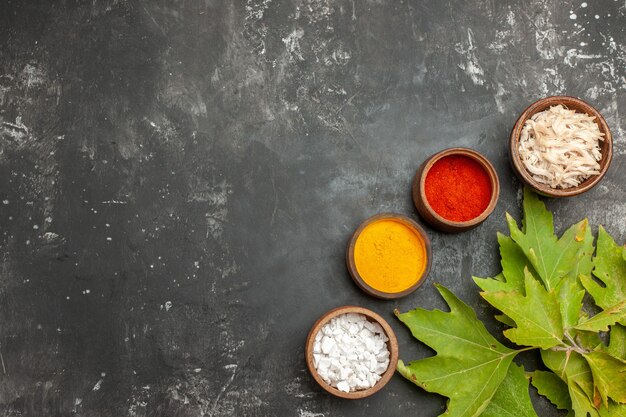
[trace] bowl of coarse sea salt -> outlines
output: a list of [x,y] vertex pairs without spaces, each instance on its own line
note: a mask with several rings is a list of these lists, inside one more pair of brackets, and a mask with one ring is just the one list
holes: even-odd
[[322,388],[335,396],[348,399],[358,399],[368,397],[383,388],[392,377],[397,365],[398,357],[398,345],[396,336],[387,322],[379,315],[368,309],[355,306],[342,306],[329,311],[317,320],[310,331],[306,341],[305,356],[309,371]]

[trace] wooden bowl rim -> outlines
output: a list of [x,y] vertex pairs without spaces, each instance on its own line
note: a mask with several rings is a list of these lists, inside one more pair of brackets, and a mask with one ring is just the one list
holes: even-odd
[[[613,145],[612,134],[606,121],[600,112],[588,103],[576,97],[570,96],[549,96],[534,102],[525,109],[518,118],[512,130],[509,141],[509,148],[510,158],[516,172],[526,184],[542,195],[557,198],[575,196],[583,193],[592,188],[600,182],[607,172],[611,163],[613,154]],[[594,116],[601,132],[605,134],[606,149],[602,156],[601,162],[601,169],[600,174],[590,177],[578,186],[565,189],[555,189],[534,180],[521,161],[519,154],[518,145],[521,132],[526,121],[533,115],[550,107],[558,104],[562,104],[579,112],[582,108],[584,113]]]
[[[348,399],[361,399],[373,395],[385,386],[390,380],[396,370],[399,354],[397,338],[393,330],[384,318],[373,311],[363,307],[350,305],[345,305],[330,310],[323,314],[313,325],[306,339],[305,352],[305,358],[309,371],[317,383],[326,391],[338,397]],[[390,353],[390,360],[387,370],[381,375],[381,379],[371,388],[346,393],[335,388],[328,384],[320,377],[315,368],[313,360],[313,346],[315,339],[315,335],[320,331],[321,327],[335,317],[348,313],[353,313],[365,315],[371,321],[377,322],[383,329],[388,337],[387,346]]]
[[[499,179],[496,170],[488,159],[479,152],[470,148],[458,147],[448,148],[434,154],[428,158],[421,172],[418,171],[414,180],[419,182],[419,196],[425,208],[437,221],[446,225],[452,228],[467,230],[480,224],[492,213],[496,206],[499,197],[500,189]],[[425,193],[425,181],[429,171],[435,163],[441,159],[451,155],[459,155],[468,157],[479,163],[487,173],[491,181],[492,191],[490,202],[483,212],[478,216],[470,220],[462,222],[454,221],[446,219],[437,213],[430,205]]]
[[[359,225],[351,237],[346,254],[346,262],[348,270],[352,279],[361,290],[374,297],[387,300],[398,299],[409,295],[422,285],[430,271],[432,256],[430,240],[425,231],[416,221],[404,215],[390,212],[386,212],[377,214],[366,219]],[[381,220],[395,220],[400,222],[413,229],[421,238],[424,244],[426,255],[426,264],[423,273],[412,286],[400,292],[394,293],[383,292],[372,287],[364,280],[357,270],[354,255],[354,251],[357,239],[367,226]]]

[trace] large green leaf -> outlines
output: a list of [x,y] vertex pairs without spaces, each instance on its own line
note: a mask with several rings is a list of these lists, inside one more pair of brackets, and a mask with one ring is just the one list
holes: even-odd
[[617,245],[611,236],[607,233],[603,227],[599,227],[596,255],[593,260],[594,266],[593,274],[601,281],[602,285],[597,282],[587,275],[581,276],[581,280],[585,288],[593,298],[596,304],[601,308],[606,309],[617,304],[626,299],[626,261],[623,255],[624,251],[623,247]]
[[[626,247],[618,246],[603,228],[599,229],[595,256],[594,239],[586,219],[568,228],[559,238],[555,235],[552,215],[534,193],[525,188],[521,229],[513,218],[507,214],[510,237],[498,233],[502,272],[492,278],[472,278],[482,291],[483,298],[501,312],[495,318],[510,327],[503,334],[519,346],[529,346],[516,352],[500,344],[489,334],[471,309],[442,286],[438,289],[450,307],[450,312],[418,310],[399,315],[416,337],[434,349],[438,355],[407,364],[399,362],[398,369],[406,377],[427,390],[449,396],[448,409],[442,416],[477,417],[535,416],[528,397],[528,384],[522,370],[511,360],[521,350],[540,348],[543,362],[552,372],[538,371],[532,372],[532,382],[540,394],[545,396],[560,409],[569,410],[567,417],[626,417]],[[587,292],[602,311],[590,317],[583,305]]]
[[586,219],[572,226],[558,240],[554,232],[552,215],[534,193],[525,187],[524,193],[523,210],[524,214],[522,231],[519,229],[515,220],[507,213],[507,221],[512,239],[517,243],[524,253],[548,290],[555,289],[564,277],[572,272],[572,265],[577,265],[577,259],[586,236],[587,223]]
[[482,292],[481,295],[492,305],[501,311],[515,322],[517,326],[504,332],[505,336],[518,345],[538,347],[546,349],[562,344],[563,330],[560,309],[554,290],[548,291],[526,270],[525,279],[525,289],[526,295],[516,292]]
[[[542,350],[541,354],[544,364],[558,376],[567,384],[572,404],[572,408],[576,417],[587,417],[587,413],[593,417],[598,417],[597,407],[594,404],[596,401],[592,373],[588,364],[581,354],[571,351],[564,351]],[[600,405],[598,400],[597,406]]]
[[605,405],[608,405],[608,398],[611,398],[617,402],[623,403],[626,402],[626,363],[604,352],[597,351],[588,353],[583,355],[587,361],[592,372],[594,385],[597,391],[600,395]]
[[[499,244],[501,260],[503,271],[493,278],[486,278],[472,277],[475,283],[486,293],[492,292],[511,291],[516,291],[525,295],[524,276],[524,269],[532,267],[520,247],[509,237],[498,232],[497,236]],[[504,314],[495,316],[496,319],[510,327],[516,326],[515,324],[507,315]]]
[[537,417],[530,399],[528,381],[525,376],[523,367],[517,365],[513,362],[509,367],[506,377],[492,398],[484,412],[481,415],[481,417]]
[[585,227],[584,235],[577,254],[575,262],[571,265],[571,269],[558,285],[557,290],[564,329],[569,329],[575,326],[579,322],[585,291],[578,278],[582,274],[590,274],[593,267],[592,256],[594,249],[593,242],[593,238],[590,227]]
[[492,336],[477,318],[474,311],[443,286],[436,286],[450,308],[450,313],[437,310],[430,311],[419,308],[402,314],[396,312],[397,316],[410,330],[414,337],[426,344],[437,352],[436,356],[412,362],[405,365],[403,361],[399,361],[398,370],[403,376],[427,391],[440,394],[449,398],[446,417],[474,417],[480,415],[485,409],[506,375],[513,358],[519,352],[505,347]]
[[532,374],[531,384],[537,389],[539,394],[545,396],[549,401],[560,409],[565,410],[571,410],[571,399],[569,395],[567,384],[558,376],[552,372],[536,370]]
[[[564,329],[574,327],[578,322],[585,290],[578,280],[578,274],[589,274],[593,266],[592,259],[594,238],[585,220],[568,230],[559,241],[554,234],[551,215],[533,194],[525,196],[524,205],[524,227],[525,235],[517,228],[517,224],[508,216],[509,224],[512,236],[516,236],[522,245],[518,244],[513,238],[497,233],[500,251],[502,272],[493,278],[483,278],[473,277],[474,281],[485,293],[515,291],[525,295],[524,269],[528,269],[532,275],[545,279],[548,288],[556,286]],[[541,275],[535,271],[533,265],[522,248],[524,244],[528,253],[537,253],[529,244],[533,237],[544,244],[535,246],[540,250],[560,253],[566,242],[569,242],[569,247],[565,252],[565,256],[556,264],[560,269],[553,273],[545,272],[554,263],[542,261],[538,264],[544,265],[544,273]],[[496,316],[496,319],[512,327],[515,323],[505,314]]]
[[626,319],[626,299],[617,304],[607,309],[592,317],[582,321],[577,325],[575,327],[576,329],[596,332],[609,330],[609,326],[615,324],[619,321]]

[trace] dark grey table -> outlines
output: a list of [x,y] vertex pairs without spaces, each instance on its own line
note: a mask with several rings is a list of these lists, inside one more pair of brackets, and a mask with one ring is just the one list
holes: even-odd
[[[626,48],[625,1],[438,1],[360,0],[136,1],[114,0],[91,1],[3,0],[0,11],[0,416],[436,416],[444,410],[445,399],[425,393],[398,376],[376,396],[355,403],[332,398],[315,385],[305,368],[302,344],[311,325],[325,310],[348,303],[369,307],[386,317],[397,332],[403,360],[429,355],[392,315],[393,309],[445,307],[432,284],[443,283],[472,305],[495,332],[499,329],[469,276],[498,273],[496,231],[505,231],[505,210],[519,218],[521,189],[508,164],[507,136],[517,116],[531,101],[552,94],[576,95],[590,102],[604,114],[615,136],[615,158],[604,182],[582,197],[549,202],[559,230],[587,215],[623,242],[626,236],[626,194],[624,159]],[[410,198],[409,186],[417,166],[430,154],[450,146],[468,146],[483,152],[496,166],[503,190],[495,213],[480,228],[458,235],[443,235],[428,228],[434,251],[433,268],[424,287],[397,303],[377,301],[361,293],[348,277],[343,258],[350,234],[365,217],[388,210],[416,217]],[[560,415],[533,393],[539,416]],[[532,368],[536,357],[522,359]]]

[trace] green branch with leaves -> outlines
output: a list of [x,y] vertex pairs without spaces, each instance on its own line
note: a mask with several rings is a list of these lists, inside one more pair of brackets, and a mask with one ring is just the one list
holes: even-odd
[[[409,328],[413,336],[436,351],[437,355],[405,364],[402,360],[398,364],[398,372],[424,390],[449,397],[445,417],[536,417],[529,395],[529,382],[558,409],[568,410],[571,417],[626,417],[626,247],[619,246],[603,228],[599,228],[596,248],[587,219],[574,224],[559,237],[555,236],[552,215],[534,193],[526,189],[524,193],[522,229],[508,213],[507,220],[510,236],[498,233],[502,272],[493,278],[474,278],[483,298],[501,313],[494,317],[509,327],[502,334],[517,346],[515,350],[502,344],[490,334],[471,308],[443,286],[436,286],[451,311],[417,309],[404,313],[396,312],[397,317]],[[538,348],[546,369],[527,372],[513,361],[517,353]],[[583,306],[586,293],[593,299],[592,306]]]

